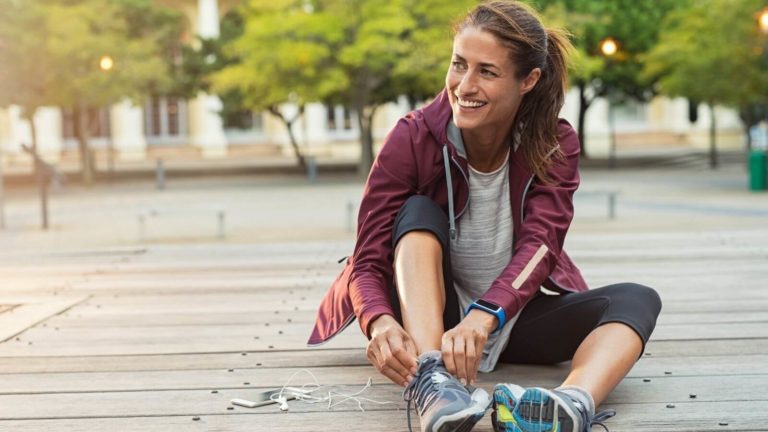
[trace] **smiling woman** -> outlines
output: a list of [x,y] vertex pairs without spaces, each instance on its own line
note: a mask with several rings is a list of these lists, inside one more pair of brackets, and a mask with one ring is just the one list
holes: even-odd
[[[653,289],[628,282],[591,290],[563,248],[573,214],[573,195],[579,184],[578,163],[580,145],[571,125],[557,117],[564,101],[567,55],[571,46],[563,31],[545,28],[532,9],[520,2],[491,0],[475,7],[456,27],[445,89],[430,104],[403,117],[388,136],[369,174],[361,204],[355,250],[321,304],[310,345],[326,342],[357,318],[368,339],[367,358],[384,376],[405,387],[404,400],[416,405],[423,431],[470,431],[492,404],[492,421],[497,431],[532,432],[585,432],[613,412],[595,413],[595,408],[632,368],[654,328],[662,303]],[[499,383],[492,394],[473,386],[479,372],[491,372],[498,362],[552,364],[572,359],[572,369],[561,387],[552,390]]]

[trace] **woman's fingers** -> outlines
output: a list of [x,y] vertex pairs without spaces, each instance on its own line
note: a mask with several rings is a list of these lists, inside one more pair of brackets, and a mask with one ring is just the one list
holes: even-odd
[[467,369],[466,364],[467,359],[466,354],[466,340],[461,337],[455,337],[453,341],[453,355],[456,368],[456,375],[462,383],[466,385],[468,381]]
[[482,356],[483,349],[485,345],[485,339],[481,336],[472,331],[462,331],[458,330],[449,332],[444,336],[442,346],[443,360],[448,371],[454,375],[465,384],[473,384],[477,377],[477,372]]
[[474,382],[477,378],[477,372],[482,361],[483,352],[485,347],[486,341],[484,338],[475,338],[475,353],[476,357],[474,367],[474,372],[472,380],[472,385]]
[[442,358],[447,371],[452,374],[456,376],[456,365],[453,354],[454,348],[454,343],[453,338],[446,334],[443,338],[442,342],[441,347]]
[[474,340],[468,340],[466,344],[466,362],[465,360],[467,378],[466,379],[466,384],[473,384],[476,378],[477,370],[477,364],[476,345]]
[[387,368],[399,376],[399,383],[408,382],[411,375],[410,368],[405,366],[401,360],[406,360],[407,355],[401,341],[397,340],[394,340],[380,346],[382,358]]

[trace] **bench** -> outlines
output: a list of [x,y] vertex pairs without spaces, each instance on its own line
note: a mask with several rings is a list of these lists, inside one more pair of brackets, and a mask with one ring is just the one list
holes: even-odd
[[146,226],[150,220],[165,216],[176,215],[184,215],[206,213],[214,215],[217,225],[217,237],[221,239],[225,238],[225,227],[226,211],[219,207],[189,207],[187,208],[164,208],[160,209],[156,208],[144,209],[139,212],[137,216],[139,229],[139,239],[142,241],[146,239]]

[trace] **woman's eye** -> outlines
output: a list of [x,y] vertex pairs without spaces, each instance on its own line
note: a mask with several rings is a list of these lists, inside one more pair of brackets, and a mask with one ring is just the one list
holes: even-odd
[[460,71],[465,69],[466,68],[464,64],[460,62],[456,61],[453,61],[452,64],[453,69],[456,70]]
[[497,75],[497,74],[491,71],[486,69],[482,69],[481,72],[483,75],[491,77],[496,77]]

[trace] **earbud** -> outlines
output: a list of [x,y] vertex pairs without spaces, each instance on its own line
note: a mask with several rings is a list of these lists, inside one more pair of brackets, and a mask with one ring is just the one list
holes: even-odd
[[280,404],[280,407],[279,407],[281,411],[288,411],[289,409],[288,402],[287,404],[287,399],[284,397],[278,397],[276,402]]

